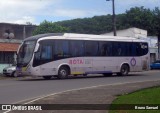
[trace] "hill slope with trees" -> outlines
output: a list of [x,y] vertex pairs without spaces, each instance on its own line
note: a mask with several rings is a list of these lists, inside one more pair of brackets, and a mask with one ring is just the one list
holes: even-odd
[[[94,34],[101,34],[113,31],[112,28],[112,15],[104,15],[102,16],[95,16],[91,18],[76,19],[57,22],[54,22],[56,23],[46,21],[41,23],[39,27],[36,29],[40,29],[41,27],[41,31],[43,30],[45,31],[42,33],[53,32],[68,32],[75,33]],[[126,29],[126,28],[135,27],[147,30],[149,35],[153,35],[160,36],[160,12],[159,8],[156,7],[154,10],[147,9],[143,7],[134,7],[136,8],[131,8],[131,9],[126,11],[125,13],[116,15],[116,24],[117,30]],[[48,30],[44,30],[51,25],[52,24],[54,24],[55,25],[49,28],[52,28],[53,30],[46,31]],[[48,25],[44,27],[44,23]],[[34,33],[36,34],[40,33],[38,32]],[[56,28],[53,27],[56,26]],[[47,24],[48,23],[50,24]],[[59,29],[56,29],[57,28]]]

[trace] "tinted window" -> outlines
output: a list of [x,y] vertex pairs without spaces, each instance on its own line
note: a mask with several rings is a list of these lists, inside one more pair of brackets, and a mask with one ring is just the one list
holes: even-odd
[[39,44],[39,48],[37,52],[35,53],[34,57],[33,66],[37,66],[42,64],[50,62],[54,60],[53,55],[53,48],[54,42],[50,40],[46,40],[44,41],[40,41]]
[[147,54],[149,50],[148,49],[148,43],[141,43],[141,55],[146,55]]
[[98,42],[94,41],[86,41],[85,44],[85,56],[97,56],[98,54]]
[[53,56],[52,46],[50,45],[43,45],[41,51],[42,49],[41,54],[41,59],[44,60],[52,60],[53,59],[52,54]]
[[122,50],[121,49],[119,46],[119,43],[117,42],[112,42],[113,44],[112,50],[113,52],[113,56],[120,56]]
[[70,53],[72,57],[77,57],[85,55],[84,54],[84,46],[83,41],[70,41]]
[[132,47],[132,43],[128,42],[114,42],[114,55],[117,56],[131,56]]
[[112,56],[112,42],[99,42],[99,55],[102,56]]
[[139,56],[146,55],[148,52],[148,45],[149,44],[145,43],[134,42],[132,46],[132,55],[135,56]]
[[54,49],[54,56],[55,60],[62,59],[62,58],[66,58],[70,57],[69,46],[69,41],[65,40],[55,40]]

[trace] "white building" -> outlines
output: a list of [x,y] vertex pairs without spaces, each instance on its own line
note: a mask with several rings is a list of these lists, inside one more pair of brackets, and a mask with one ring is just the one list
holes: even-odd
[[[148,41],[150,50],[150,58],[151,62],[153,62],[158,59],[158,37],[154,36],[147,36],[147,30],[145,30],[137,28],[128,28],[130,29],[118,30],[117,32],[117,36],[124,36],[130,38],[130,37],[134,37],[140,39],[142,39]],[[113,32],[108,33],[102,34],[103,35],[113,36]]]

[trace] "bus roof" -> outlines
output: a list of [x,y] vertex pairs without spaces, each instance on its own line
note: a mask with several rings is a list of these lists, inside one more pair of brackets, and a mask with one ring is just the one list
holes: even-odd
[[68,39],[75,40],[94,40],[105,41],[109,40],[107,41],[130,41],[141,42],[145,42],[147,41],[131,37],[128,37],[114,36],[98,35],[87,34],[83,34],[69,33],[50,33],[46,34],[42,34],[34,36],[32,36],[28,38],[24,39],[24,41],[31,40],[37,40],[42,39],[40,40],[47,39],[66,39],[70,40]]

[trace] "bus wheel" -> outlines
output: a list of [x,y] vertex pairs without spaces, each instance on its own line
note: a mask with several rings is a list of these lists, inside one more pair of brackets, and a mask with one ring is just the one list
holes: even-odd
[[46,80],[50,80],[52,76],[44,76],[42,77]]
[[125,64],[123,65],[122,66],[120,71],[121,72],[116,74],[119,76],[124,76],[128,75],[129,71],[129,66]]
[[59,69],[57,78],[61,79],[68,78],[69,72],[68,68],[63,66],[64,67],[62,67]]

